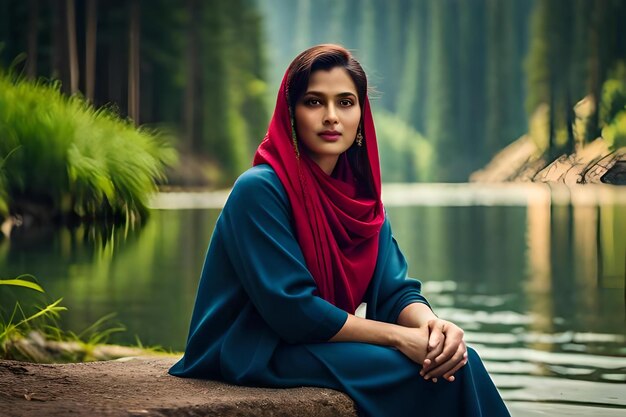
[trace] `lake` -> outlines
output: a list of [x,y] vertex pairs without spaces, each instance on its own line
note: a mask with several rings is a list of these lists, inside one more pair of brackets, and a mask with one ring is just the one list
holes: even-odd
[[[423,281],[423,291],[440,317],[453,321],[466,330],[466,339],[480,354],[515,416],[556,415],[604,416],[622,415],[626,405],[625,283],[626,277],[626,187],[594,186],[567,187],[532,184],[386,184],[383,196],[394,234],[409,263],[409,274]],[[70,309],[62,317],[62,327],[79,331],[110,312],[117,312],[115,319],[126,326],[128,331],[112,336],[112,342],[151,344],[178,351],[183,349],[200,271],[209,239],[227,192],[208,193],[171,193],[156,195],[150,220],[141,228],[110,228],[103,230],[84,226],[73,229],[15,230],[11,238],[0,241],[0,274],[4,279],[24,273],[34,274],[47,291],[47,301],[63,297],[63,304]]]

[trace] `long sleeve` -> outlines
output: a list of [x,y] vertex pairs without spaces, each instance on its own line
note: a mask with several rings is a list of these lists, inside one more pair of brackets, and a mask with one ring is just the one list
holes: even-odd
[[224,237],[224,246],[242,286],[264,321],[284,340],[290,343],[303,343],[329,340],[340,329],[347,318],[347,313],[315,295],[316,287],[315,282],[308,269],[290,223],[290,207],[284,190],[270,167],[258,167],[241,176],[235,185],[222,214],[221,232]]
[[395,239],[392,234],[390,222],[387,218],[381,230],[378,264],[374,276],[364,300],[367,304],[367,318],[395,324],[400,313],[407,305],[418,302],[430,306],[425,298],[421,294],[421,281],[408,277],[407,273],[408,267],[406,260],[399,248]]

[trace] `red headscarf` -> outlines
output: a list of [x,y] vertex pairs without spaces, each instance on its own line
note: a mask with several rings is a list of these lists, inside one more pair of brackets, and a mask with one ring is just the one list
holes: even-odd
[[293,226],[308,268],[316,281],[320,297],[352,314],[361,302],[373,275],[377,260],[380,230],[384,220],[384,212],[381,200],[380,169],[375,131],[368,98],[365,97],[362,113],[364,141],[364,148],[360,152],[366,152],[371,170],[371,184],[375,194],[374,198],[359,195],[355,177],[345,154],[339,158],[334,177],[324,173],[302,148],[298,157],[292,139],[292,128],[287,93],[287,74],[285,74],[279,90],[275,109],[265,138],[258,148],[252,165],[269,164],[277,174],[289,198],[293,214]]

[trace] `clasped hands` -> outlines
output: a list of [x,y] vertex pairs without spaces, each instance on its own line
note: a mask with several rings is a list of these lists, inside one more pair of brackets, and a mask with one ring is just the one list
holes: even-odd
[[467,363],[468,358],[467,349],[463,339],[464,331],[454,324],[445,320],[439,319],[433,319],[428,321],[426,325],[429,331],[427,350],[426,356],[423,362],[423,367],[420,373],[427,380],[432,378],[432,382],[437,382],[439,376],[450,382],[455,381],[454,373]]
[[410,332],[408,336],[403,338],[403,342],[398,348],[411,359],[423,365],[420,374],[426,379],[435,382],[441,377],[450,382],[455,381],[454,373],[467,363],[468,357],[466,345],[463,339],[464,331],[450,321],[434,318],[419,327],[413,328],[404,328],[406,332]]

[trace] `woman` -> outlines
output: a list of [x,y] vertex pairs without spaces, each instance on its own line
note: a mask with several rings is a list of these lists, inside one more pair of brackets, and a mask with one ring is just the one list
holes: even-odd
[[[254,167],[239,177],[217,222],[206,257],[184,356],[169,372],[177,376],[222,379],[235,384],[276,387],[319,386],[345,391],[356,403],[360,416],[445,416],[466,415],[508,416],[508,412],[476,353],[463,343],[463,332],[452,323],[437,318],[420,292],[420,282],[407,277],[407,264],[394,239],[381,200],[380,170],[375,132],[367,95],[367,80],[362,68],[346,49],[336,45],[320,45],[302,52],[289,66],[279,90],[275,111],[265,138],[255,154]],[[353,315],[363,301],[367,306],[366,319]]]

